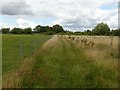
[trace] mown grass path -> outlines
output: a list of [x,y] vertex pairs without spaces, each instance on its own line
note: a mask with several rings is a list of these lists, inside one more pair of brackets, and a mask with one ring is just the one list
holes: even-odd
[[[99,65],[90,58],[88,57],[84,54],[84,50],[76,43],[70,40],[65,38],[62,36],[55,36],[43,45],[42,49],[41,49],[33,55],[33,58],[26,62],[20,69],[22,73],[18,78],[18,81],[15,82],[13,79],[13,84],[9,87],[17,87],[36,88],[42,88],[40,87],[49,88],[56,88],[60,87],[65,88],[88,87],[117,87],[117,77],[115,69],[114,71],[108,68],[105,68],[100,65]],[[7,87],[6,82],[3,82],[4,86]],[[18,70],[17,74],[20,73]],[[26,73],[23,74],[23,72],[24,72]]]

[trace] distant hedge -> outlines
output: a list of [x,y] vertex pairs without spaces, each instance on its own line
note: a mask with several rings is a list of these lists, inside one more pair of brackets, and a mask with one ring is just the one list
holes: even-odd
[[30,27],[26,28],[22,29],[24,28],[16,28],[16,27],[11,30],[9,29],[11,28],[2,28],[0,31],[1,32],[4,34],[9,34],[7,33],[16,34],[29,34],[38,33],[42,34],[40,33],[48,35],[59,34],[67,34],[72,35],[70,34],[79,35],[107,35],[120,36],[120,29],[112,30],[111,29],[111,32],[109,27],[106,23],[100,22],[102,23],[98,23],[92,30],[86,30],[82,32],[78,31],[77,32],[67,31],[64,30],[63,27],[57,24],[58,25],[53,25],[53,27],[48,26],[44,26],[38,25],[32,30]]

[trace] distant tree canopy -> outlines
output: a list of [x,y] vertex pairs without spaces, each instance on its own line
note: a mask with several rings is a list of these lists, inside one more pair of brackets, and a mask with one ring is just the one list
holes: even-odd
[[35,33],[40,33],[41,31],[41,27],[43,26],[39,25],[37,26],[33,29]]
[[10,33],[15,34],[32,34],[32,29],[30,28],[24,28],[26,29],[18,28],[13,28]]
[[59,25],[54,25],[53,27],[47,26],[43,26],[39,25],[37,26],[33,29],[34,31],[34,33],[39,33],[52,34],[57,33],[64,32],[64,31],[63,27]]
[[105,23],[101,22],[103,23],[98,23],[92,31],[95,35],[109,35],[110,34],[110,30],[109,26]]
[[37,33],[42,34],[40,33],[48,35],[57,34],[64,34],[73,35],[71,34],[78,35],[107,35],[120,36],[120,30],[119,29],[113,30],[111,30],[111,32],[109,27],[106,23],[100,22],[102,23],[99,23],[96,25],[92,31],[91,30],[79,31],[75,32],[69,31],[65,30],[67,31],[64,31],[63,27],[57,24],[55,25],[53,25],[53,27],[48,26],[44,26],[38,25],[32,30],[30,27],[26,28],[22,29],[24,28],[16,28],[16,27],[11,30],[9,29],[11,28],[2,28],[0,31],[2,31],[3,34],[9,34],[7,33],[18,34],[30,34]]
[[93,32],[89,30],[87,30],[82,33],[85,35],[93,35]]
[[3,34],[8,34],[10,30],[10,28],[2,28],[1,30]]
[[51,35],[57,33],[61,33],[65,32],[62,26],[61,26],[57,24],[58,25],[54,25],[53,27],[48,26],[44,26],[38,25],[32,30],[30,27],[26,28],[22,29],[24,28],[16,28],[16,27],[11,30],[9,29],[11,28],[2,28],[2,30],[1,30],[3,33],[4,34],[10,33],[15,34],[28,34],[37,33],[41,33]]
[[63,27],[59,25],[55,25],[54,24],[53,29],[56,33],[63,32],[64,32]]
[[11,32],[11,33],[16,34],[22,34],[23,33],[23,29],[19,28],[16,28],[16,27],[12,29]]
[[28,28],[23,29],[23,33],[26,34],[32,34],[32,29],[30,27]]
[[120,30],[116,29],[117,30],[111,30],[111,35],[116,36],[120,36]]

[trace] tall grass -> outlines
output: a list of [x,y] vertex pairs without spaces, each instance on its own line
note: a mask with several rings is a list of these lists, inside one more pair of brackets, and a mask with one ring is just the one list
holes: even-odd
[[[88,53],[91,55],[87,55],[86,51],[89,50],[89,48],[85,46],[82,46],[82,44],[66,38],[58,36],[59,37],[58,39],[51,48],[45,49],[48,51],[41,54],[39,54],[40,52],[38,54],[35,58],[36,61],[31,71],[24,74],[23,78],[22,76],[21,87],[33,87],[37,88],[44,87],[50,87],[57,88],[55,87],[70,88],[82,87],[87,88],[97,88],[95,87],[104,88],[113,88],[118,87],[118,83],[117,76],[118,76],[117,69],[117,60],[108,60],[106,59],[110,57],[106,57],[106,58],[102,55],[104,54],[100,54],[101,58],[100,57],[95,55],[93,59],[92,55],[96,54],[92,52],[96,51],[93,49],[99,50],[99,46],[95,46],[97,47],[91,49],[90,50],[94,50]],[[32,77],[32,81],[31,79]]]
[[[32,57],[28,57],[19,65],[20,67],[11,73],[7,74],[7,76],[4,75],[4,78],[3,87],[7,87],[34,88],[62,88],[109,88],[117,88],[118,86],[118,71],[117,60],[116,56],[112,55],[111,54],[111,49],[115,54],[117,51],[116,44],[114,44],[115,48],[110,49],[109,45],[108,43],[109,39],[97,37],[95,37],[99,39],[95,39],[94,37],[90,37],[90,38],[84,36],[85,39],[86,37],[87,42],[91,41],[94,42],[94,46],[90,46],[84,43],[82,43],[80,39],[84,37],[79,37],[79,40],[76,40],[76,37],[72,38],[68,38],[67,36],[55,36],[48,41],[40,48],[35,52],[33,53]],[[16,64],[16,62],[13,63]]]

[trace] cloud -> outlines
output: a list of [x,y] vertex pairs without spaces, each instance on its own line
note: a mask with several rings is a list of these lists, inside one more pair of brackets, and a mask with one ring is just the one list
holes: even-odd
[[[98,7],[101,7],[103,5],[111,5],[111,3],[119,1],[117,0],[100,0],[102,1],[95,0],[91,1],[87,0],[77,0],[75,1],[71,0],[67,0],[63,1],[59,0],[57,1],[53,0],[49,1],[45,0],[43,1],[35,2],[37,3],[30,5],[35,8],[33,9],[37,14],[39,16],[44,17],[48,17],[48,16],[57,18],[53,23],[52,21],[52,25],[58,23],[56,24],[60,24],[66,28],[67,28],[75,30],[76,27],[77,29],[76,30],[84,28],[93,28],[97,23],[102,22],[107,22],[111,28],[115,27],[117,28],[118,23],[116,21],[119,19],[116,16],[118,13],[117,9],[103,10]],[[38,14],[36,7],[40,9]],[[115,22],[114,24],[112,23]]]
[[30,11],[31,7],[25,2],[22,1],[16,2],[11,1],[13,2],[4,2],[6,1],[2,2],[2,15],[28,15],[33,13]]
[[54,22],[53,23],[53,24],[58,23],[59,23],[65,27],[65,28],[69,28],[75,30],[75,28],[77,28],[76,30],[79,30],[80,28],[80,30],[84,28],[91,28],[91,27],[93,28],[97,23],[104,22],[108,24],[111,28],[115,28],[116,27],[117,29],[118,25],[118,16],[117,11],[118,13],[117,9],[111,10],[102,10],[98,8],[97,8],[93,10],[91,10],[91,8],[89,9],[84,9],[88,12],[82,12],[82,11],[77,13],[77,14],[68,13],[68,14],[63,15],[63,17]]
[[17,27],[21,28],[25,28],[30,27],[33,29],[37,24],[37,23],[31,21],[25,20],[21,18],[19,18],[18,20],[17,18],[16,24],[17,22]]
[[100,9],[101,6],[106,5],[111,5],[111,3],[116,2],[117,4],[118,0],[99,0],[101,1],[95,0],[91,0],[93,1],[87,0],[25,0],[19,1],[21,0],[13,1],[9,0],[9,2],[6,1],[8,0],[2,0],[4,1],[2,4],[2,14],[4,15],[8,15],[13,17],[13,16],[17,17],[17,19],[16,21],[18,26],[24,27],[27,26],[33,26],[37,24],[38,23],[34,23],[34,21],[27,21],[22,17],[27,17],[32,18],[30,17],[50,18],[54,18],[57,19],[52,22],[53,23],[48,23],[51,25],[55,24],[59,24],[63,26],[65,29],[76,30],[80,30],[89,28],[93,28],[96,24],[100,22],[104,22],[108,23],[111,28],[117,27],[118,23],[118,12],[116,7],[116,9],[104,10]]
[[[12,25],[10,24],[9,25],[0,20],[0,28],[10,28],[10,29],[13,29],[14,27],[18,27],[18,28],[28,28],[28,27],[31,27],[33,29],[35,26],[38,25],[38,23],[32,22],[33,21],[26,20],[22,18],[19,18],[16,20],[16,25]],[[40,24],[40,23],[39,24]]]

